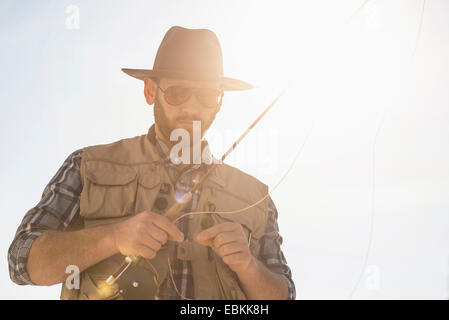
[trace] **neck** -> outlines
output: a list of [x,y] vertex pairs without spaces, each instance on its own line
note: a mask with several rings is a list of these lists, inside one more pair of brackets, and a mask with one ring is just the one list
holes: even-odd
[[[155,133],[158,138],[164,142],[169,149],[170,150],[174,145],[178,143],[177,141],[170,141],[168,137],[165,137],[165,136],[159,128],[156,122],[155,124]],[[191,142],[189,147],[190,151],[190,163],[193,163],[193,146]],[[183,169],[187,164],[180,163],[177,167],[179,168],[177,169]],[[201,146],[201,152],[203,151]]]
[[169,140],[169,138],[164,136],[164,135],[159,128],[156,122],[155,125],[155,133],[157,137],[161,140],[171,149],[172,146],[174,146],[174,142]]

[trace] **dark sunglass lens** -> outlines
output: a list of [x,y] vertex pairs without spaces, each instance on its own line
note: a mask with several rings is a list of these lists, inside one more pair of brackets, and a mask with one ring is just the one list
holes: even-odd
[[219,97],[221,93],[219,90],[213,89],[204,88],[197,91],[197,97],[204,106],[209,107],[214,107],[218,104],[219,100]]
[[189,99],[191,94],[191,90],[188,88],[180,86],[170,86],[172,87],[168,87],[165,91],[165,98],[168,103],[173,105],[177,105],[181,104],[185,102]]

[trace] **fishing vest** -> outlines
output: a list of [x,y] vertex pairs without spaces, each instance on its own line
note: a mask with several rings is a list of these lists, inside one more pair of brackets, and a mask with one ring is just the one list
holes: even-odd
[[[80,214],[84,221],[84,229],[111,223],[115,223],[148,209],[161,214],[160,206],[155,206],[161,195],[165,195],[167,209],[175,202],[175,189],[164,167],[163,162],[148,134],[125,139],[108,144],[89,146],[83,149],[80,171],[83,187],[80,197]],[[167,259],[170,253],[178,259],[192,262],[194,299],[247,299],[239,284],[237,276],[210,247],[200,245],[191,239],[186,239],[183,243],[176,245],[171,241],[152,259],[142,259],[135,265],[126,270],[114,286],[106,286],[105,281],[126,258],[121,254],[117,254],[87,269],[80,274],[80,289],[69,289],[65,283],[62,284],[61,299],[159,299],[159,289],[164,281],[172,281]],[[267,186],[255,178],[237,169],[225,164],[220,164],[201,187],[201,191],[195,211],[210,211],[214,213],[191,215],[185,217],[191,236],[216,224],[227,222],[236,222],[242,225],[249,242],[250,252],[258,259],[260,250],[259,241],[264,233],[267,221],[267,199],[254,206],[238,213],[222,213],[247,208],[262,199],[268,192]]]

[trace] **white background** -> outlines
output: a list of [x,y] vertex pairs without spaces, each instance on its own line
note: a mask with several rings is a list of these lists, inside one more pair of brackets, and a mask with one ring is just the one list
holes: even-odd
[[[284,241],[283,250],[292,269],[299,299],[447,299],[449,294],[449,110],[449,1],[427,0],[419,34],[423,0],[370,1],[358,12],[363,0],[333,1],[16,1],[0,0],[0,89],[1,199],[0,250],[4,259],[0,267],[0,299],[59,299],[60,286],[44,287],[18,286],[9,279],[7,251],[23,215],[38,202],[45,186],[69,154],[79,148],[145,134],[153,121],[153,111],[144,101],[142,83],[122,73],[119,68],[151,68],[160,41],[171,25],[212,29],[220,39],[223,50],[225,75],[250,81],[257,86],[255,90],[225,94],[224,105],[208,135],[214,152],[217,157],[288,83],[290,88],[228,161],[264,181],[272,189],[285,177],[271,193],[279,212],[279,224]],[[295,161],[295,156],[305,141],[304,148]]]

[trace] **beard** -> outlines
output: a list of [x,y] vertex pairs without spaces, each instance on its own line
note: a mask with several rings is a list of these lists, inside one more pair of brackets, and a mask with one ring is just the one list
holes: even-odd
[[[217,113],[213,113],[205,119],[202,120],[199,116],[195,115],[180,115],[176,117],[171,121],[167,116],[162,106],[159,96],[159,91],[156,94],[154,105],[154,119],[157,124],[160,131],[163,135],[166,140],[170,142],[170,136],[172,131],[179,128],[176,124],[178,121],[185,120],[201,121],[201,139],[205,133],[209,128],[212,124]],[[192,147],[193,143],[193,128],[186,129],[189,133]]]

